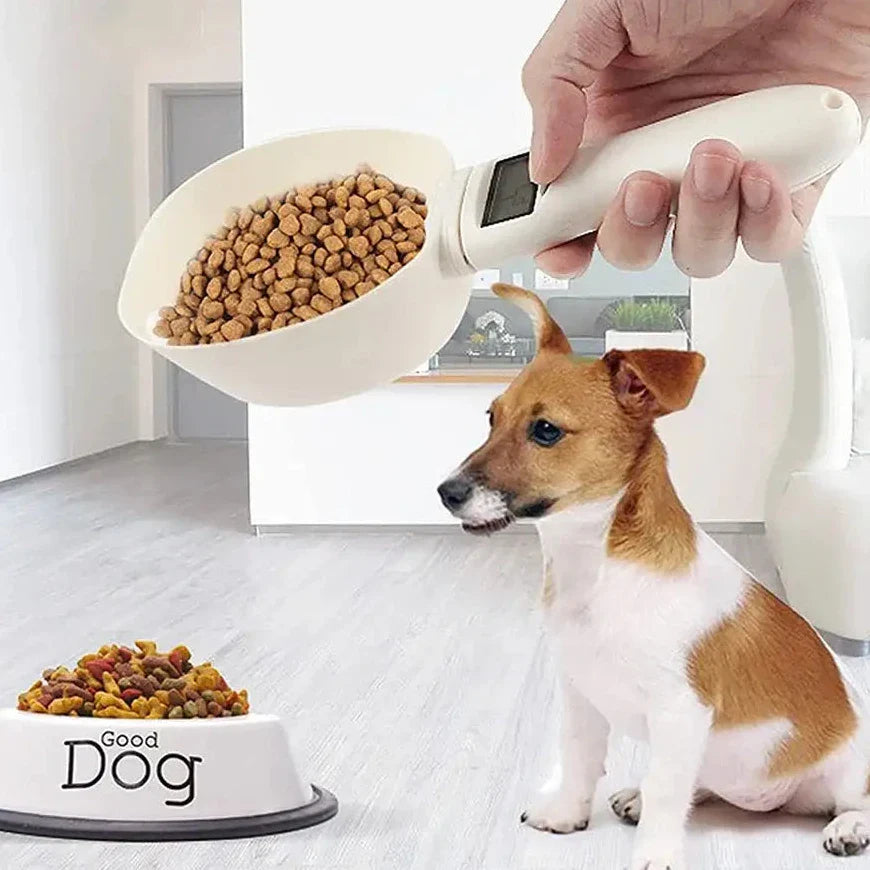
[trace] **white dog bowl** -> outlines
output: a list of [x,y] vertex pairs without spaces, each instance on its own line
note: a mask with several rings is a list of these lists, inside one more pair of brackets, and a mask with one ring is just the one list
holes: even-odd
[[227,719],[143,720],[79,718],[3,710],[0,714],[0,830],[25,834],[85,839],[150,841],[237,838],[285,832],[323,822],[337,813],[337,801],[331,793],[307,784],[296,769],[284,725],[276,716],[252,714]]

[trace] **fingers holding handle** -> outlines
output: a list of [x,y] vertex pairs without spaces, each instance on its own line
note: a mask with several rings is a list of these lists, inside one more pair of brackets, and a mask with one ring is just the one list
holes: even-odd
[[[653,196],[657,184],[680,185],[674,241],[674,259],[686,274],[705,278],[721,273],[732,260],[739,236],[750,256],[760,260],[780,260],[796,247],[817,203],[825,179],[851,153],[860,138],[861,122],[857,107],[847,95],[825,86],[785,86],[735,96],[615,137],[600,145],[575,151],[555,182],[549,185],[535,213],[536,221],[530,228],[540,249],[551,248],[541,262],[559,259],[570,266],[556,245],[569,240],[572,228],[579,238],[597,230],[599,247],[607,259],[623,268],[641,268],[649,259],[667,215],[659,215]],[[636,170],[645,167],[652,171],[639,178]],[[759,125],[759,117],[771,118],[771,123]],[[712,132],[720,138],[699,140]]]
[[582,139],[586,113],[586,99],[583,89],[592,85],[598,75],[623,49],[626,39],[617,4],[611,0],[600,2],[582,2],[569,0],[562,7],[530,56],[523,69],[523,86],[532,109],[533,125],[530,165],[531,179],[540,184],[550,183],[561,174],[573,157]]
[[[720,275],[733,260],[739,238],[748,256],[760,262],[780,262],[799,246],[829,176],[791,194],[779,170],[764,162],[744,161],[740,150],[724,140],[706,140],[695,146],[680,187],[673,239],[673,257],[678,268],[690,277],[702,278]],[[626,271],[649,269],[660,255],[669,228],[673,185],[664,176],[642,170],[628,176],[612,201],[598,231],[542,252],[537,258],[538,267],[555,276],[571,277],[581,274],[590,264],[596,243],[602,256],[612,265]]]

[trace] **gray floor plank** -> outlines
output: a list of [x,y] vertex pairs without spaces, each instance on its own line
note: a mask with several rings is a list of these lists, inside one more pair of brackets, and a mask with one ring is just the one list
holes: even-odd
[[[136,845],[56,842],[0,834],[0,868],[291,868],[415,870],[586,870],[627,866],[633,833],[610,817],[603,800],[610,791],[639,781],[646,750],[616,737],[590,831],[562,838],[518,826],[525,798],[548,770],[556,721],[552,660],[542,637],[538,607],[540,555],[534,535],[510,534],[483,541],[452,532],[300,530],[283,536],[254,537],[247,526],[245,457],[238,445],[140,445],[0,487],[0,550],[2,561],[0,644],[6,666],[0,674],[0,698],[9,703],[47,665],[68,660],[104,641],[152,637],[166,645],[185,641],[199,658],[213,658],[232,682],[249,687],[255,707],[285,715],[309,777],[338,793],[340,816],[318,829],[259,840],[189,844]],[[732,870],[802,870],[839,865],[820,851],[821,821],[752,816],[723,807],[699,810],[690,826],[691,866]],[[715,537],[772,589],[781,591],[761,536],[731,533]],[[867,687],[870,663],[847,663],[856,681]]]

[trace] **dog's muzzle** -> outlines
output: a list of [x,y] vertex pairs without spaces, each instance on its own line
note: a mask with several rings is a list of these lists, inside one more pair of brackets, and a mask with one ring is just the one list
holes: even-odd
[[474,534],[488,535],[507,527],[514,519],[506,494],[489,488],[466,472],[459,472],[443,482],[437,490],[443,504],[451,513],[462,521],[463,529]]

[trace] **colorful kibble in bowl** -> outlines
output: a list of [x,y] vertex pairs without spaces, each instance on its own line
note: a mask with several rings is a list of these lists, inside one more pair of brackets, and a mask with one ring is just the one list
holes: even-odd
[[136,641],[134,648],[114,644],[102,646],[97,652],[83,656],[72,670],[62,666],[43,671],[43,677],[18,697],[18,710],[53,715],[130,719],[169,719],[218,718],[242,715],[249,713],[247,690],[233,691],[216,668],[209,662],[193,666],[190,651],[184,646],[177,646],[167,653],[159,653],[154,641]]

